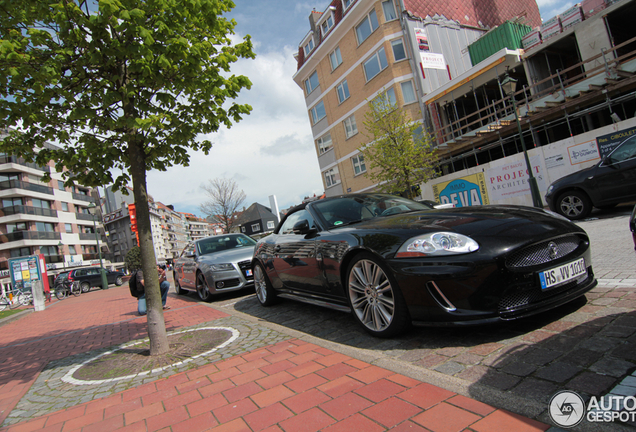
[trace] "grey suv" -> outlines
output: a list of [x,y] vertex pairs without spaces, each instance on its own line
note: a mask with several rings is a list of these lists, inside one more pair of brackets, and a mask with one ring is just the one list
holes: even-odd
[[555,211],[573,220],[583,219],[589,215],[593,207],[603,209],[612,207],[620,203],[636,200],[636,135],[628,138],[620,144],[597,164],[589,168],[578,171],[553,182],[549,187],[545,197],[551,210]]

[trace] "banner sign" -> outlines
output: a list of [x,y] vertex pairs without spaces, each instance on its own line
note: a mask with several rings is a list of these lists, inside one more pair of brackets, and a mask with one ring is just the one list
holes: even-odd
[[[487,173],[488,179],[488,192],[492,200],[500,200],[512,197],[530,194],[529,176],[525,160],[521,158],[516,161],[490,168]],[[529,158],[533,169],[533,176],[536,178],[539,189],[546,189],[545,182],[539,161],[539,157],[535,157]]]
[[488,196],[485,178],[483,173],[478,173],[450,181],[438,183],[432,186],[433,191],[436,201],[442,204],[452,203],[457,207],[465,207],[479,205],[485,205],[489,204]]
[[602,158],[608,155],[623,141],[636,133],[636,127],[634,127],[609,134],[597,137],[596,139],[601,158]]
[[592,140],[586,142],[568,147],[568,152],[570,160],[570,164],[573,165],[592,160],[599,158],[599,153],[597,145],[596,140]]

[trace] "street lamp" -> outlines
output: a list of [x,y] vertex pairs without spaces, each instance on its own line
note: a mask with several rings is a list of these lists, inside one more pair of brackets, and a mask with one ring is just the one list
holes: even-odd
[[529,180],[530,190],[534,207],[543,208],[543,204],[540,195],[536,179],[533,174],[532,169],[522,132],[521,124],[517,113],[516,102],[514,97],[514,93],[516,89],[517,80],[509,76],[507,72],[504,79],[500,84],[505,94],[509,95],[513,104],[513,109],[516,121],[524,155],[527,169],[529,174]]
[[[103,265],[102,257],[98,234],[97,230],[95,214],[93,214],[94,229],[98,252],[99,254],[100,268],[102,283],[102,289],[108,289],[108,283],[107,279]],[[95,203],[92,202],[88,207],[90,209],[95,209],[96,207]]]
[[[57,247],[58,245],[58,253],[59,255],[61,250],[62,252],[63,243],[60,241],[59,240]],[[63,253],[62,254],[63,269],[65,272],[65,261]]]

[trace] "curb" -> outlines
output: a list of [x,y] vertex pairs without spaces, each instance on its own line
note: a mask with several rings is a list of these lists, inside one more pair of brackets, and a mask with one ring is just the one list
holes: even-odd
[[27,309],[4,318],[0,319],[0,327],[4,325],[8,324],[25,316],[35,311],[31,307],[31,309]]

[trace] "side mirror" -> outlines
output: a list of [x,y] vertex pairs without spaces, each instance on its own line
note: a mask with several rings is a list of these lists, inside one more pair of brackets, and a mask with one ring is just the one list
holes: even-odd
[[294,234],[302,235],[306,235],[312,231],[307,220],[301,220],[294,225],[292,230]]

